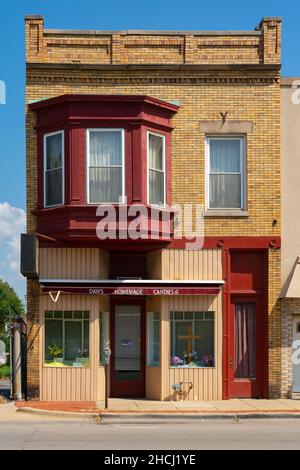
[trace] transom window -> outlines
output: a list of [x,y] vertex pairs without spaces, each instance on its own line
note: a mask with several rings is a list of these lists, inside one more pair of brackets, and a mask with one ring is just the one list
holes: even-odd
[[245,177],[244,146],[244,137],[208,137],[206,141],[206,169],[206,204],[208,209],[244,209],[244,181]]
[[44,135],[44,205],[49,206],[60,205],[64,203],[64,134],[62,130],[58,132],[51,133]]
[[165,137],[161,135],[150,132],[148,132],[148,147],[147,145],[148,153],[148,203],[154,205],[161,206],[165,206],[166,199],[165,164]]
[[45,311],[45,365],[59,367],[69,366],[80,367],[88,366],[89,360],[89,311]]
[[94,129],[88,130],[87,137],[88,170],[87,174],[88,200],[89,203],[117,203],[124,202],[124,133],[123,129]]
[[215,312],[207,311],[175,311],[170,313],[171,339],[170,351],[171,351],[170,365],[173,367],[213,367],[215,364],[214,326],[215,320]]

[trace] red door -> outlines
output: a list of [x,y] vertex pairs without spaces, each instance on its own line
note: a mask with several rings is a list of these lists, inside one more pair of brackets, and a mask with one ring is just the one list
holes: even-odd
[[230,397],[248,398],[258,398],[263,396],[263,372],[265,364],[263,346],[263,333],[264,327],[263,314],[259,297],[233,297],[231,303],[229,325],[229,393]]
[[111,377],[110,393],[111,397],[145,397],[145,301],[142,299],[125,300],[113,300],[111,303],[111,348],[112,352],[111,359]]

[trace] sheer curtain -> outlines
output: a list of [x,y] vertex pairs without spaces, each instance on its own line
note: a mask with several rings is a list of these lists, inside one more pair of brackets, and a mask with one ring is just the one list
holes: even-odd
[[62,146],[62,134],[61,133],[46,137],[46,158],[45,181],[45,201],[46,205],[54,205],[62,203]]
[[119,199],[122,195],[122,133],[119,131],[90,131],[89,136],[89,146],[90,150],[89,161],[89,196],[90,202],[119,202]]
[[149,200],[150,204],[161,205],[165,205],[165,194],[164,181],[165,177],[164,158],[164,138],[153,134],[149,134],[149,145],[148,143],[149,151]]
[[235,377],[240,378],[256,378],[256,307],[254,303],[240,303],[235,305]]
[[241,182],[242,174],[240,154],[240,139],[210,139],[209,142],[210,153],[209,198],[209,208],[241,208]]

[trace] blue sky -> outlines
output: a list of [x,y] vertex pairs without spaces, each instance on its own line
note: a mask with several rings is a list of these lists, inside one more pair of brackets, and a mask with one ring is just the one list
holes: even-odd
[[23,279],[17,274],[18,258],[18,234],[24,225],[25,195],[25,151],[24,106],[25,68],[24,22],[25,14],[43,14],[46,28],[81,29],[196,29],[209,30],[222,29],[254,29],[263,16],[283,16],[283,40],[282,73],[286,76],[300,76],[299,43],[300,45],[299,26],[300,2],[264,1],[253,0],[249,2],[224,0],[210,2],[198,0],[153,0],[149,1],[135,0],[115,0],[111,1],[91,0],[49,0],[15,1],[1,0],[0,11],[1,20],[0,37],[0,80],[6,83],[6,105],[0,104],[0,160],[1,164],[0,179],[0,277],[11,283],[23,298],[25,292]]

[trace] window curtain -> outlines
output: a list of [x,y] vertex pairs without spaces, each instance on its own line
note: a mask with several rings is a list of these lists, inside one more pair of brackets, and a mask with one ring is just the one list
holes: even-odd
[[157,136],[158,135],[149,134],[149,199],[149,203],[157,205],[164,205],[165,201],[164,176],[165,169],[164,164],[163,149],[164,141],[163,137]]
[[46,183],[45,192],[45,199],[46,205],[54,205],[62,203],[62,134],[57,134],[55,135],[46,137],[46,160],[45,185]]
[[118,131],[108,131],[94,132],[90,131],[90,137],[89,186],[90,202],[119,202],[119,199],[122,195],[122,134]]
[[210,149],[210,168],[209,185],[210,191],[209,198],[210,208],[241,208],[241,177],[240,156],[240,140],[220,139],[210,139],[209,143]]
[[256,378],[256,307],[254,303],[243,303],[241,304],[235,304],[235,378]]

